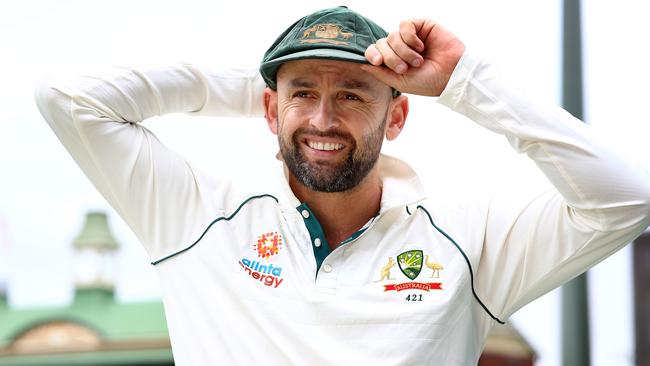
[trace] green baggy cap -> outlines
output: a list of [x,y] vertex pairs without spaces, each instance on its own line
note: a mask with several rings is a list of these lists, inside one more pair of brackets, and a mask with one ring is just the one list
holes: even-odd
[[[369,19],[343,6],[325,9],[306,16],[297,21],[281,34],[270,48],[265,52],[260,68],[260,72],[267,85],[272,89],[278,88],[276,78],[278,69],[284,62],[305,59],[329,59],[369,64],[364,55],[368,46],[375,43],[378,39],[386,37],[388,33],[378,25]],[[399,95],[398,91],[394,91],[393,95]]]

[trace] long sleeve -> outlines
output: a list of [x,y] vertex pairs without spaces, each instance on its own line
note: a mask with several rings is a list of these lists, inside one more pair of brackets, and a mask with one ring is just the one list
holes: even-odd
[[608,146],[604,140],[589,127],[559,107],[542,107],[525,99],[499,82],[489,63],[468,53],[463,56],[439,102],[464,115],[485,128],[505,136],[517,152],[527,154],[554,186],[555,190],[543,193],[530,200],[517,202],[510,197],[493,197],[487,209],[484,240],[479,249],[474,247],[476,273],[475,284],[478,294],[494,312],[505,318],[529,302],[583,272],[619,249],[639,235],[650,223],[650,177],[642,167],[627,160]]
[[150,131],[138,123],[150,117],[172,113],[220,116],[262,116],[263,82],[256,71],[234,71],[210,72],[189,64],[143,71],[132,69],[116,69],[102,75],[49,78],[42,81],[37,88],[35,97],[39,110],[62,143],[98,190],[128,224],[154,259],[184,245],[197,234],[206,223],[189,222],[187,211],[226,210],[229,185],[227,180],[206,175],[159,141]]

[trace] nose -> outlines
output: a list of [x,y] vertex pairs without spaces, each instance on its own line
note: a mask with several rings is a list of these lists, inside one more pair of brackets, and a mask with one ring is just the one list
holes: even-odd
[[333,127],[338,125],[339,118],[336,113],[335,102],[330,100],[329,98],[320,98],[318,105],[314,109],[312,115],[310,119],[310,124],[314,127],[321,131],[325,131]]

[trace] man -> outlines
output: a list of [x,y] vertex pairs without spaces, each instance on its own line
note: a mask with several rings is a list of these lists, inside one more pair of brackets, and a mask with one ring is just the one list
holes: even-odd
[[[297,365],[471,365],[477,362],[489,329],[529,302],[589,268],[636,237],[650,222],[650,181],[644,171],[612,151],[586,127],[561,109],[543,109],[511,92],[492,76],[490,64],[471,53],[454,35],[429,20],[406,20],[390,35],[368,19],[341,6],[308,15],[289,27],[267,51],[260,67],[263,83],[255,72],[209,72],[190,65],[151,70],[123,70],[114,75],[43,82],[36,93],[40,111],[83,170],[144,244],[160,276],[175,360],[178,365],[240,364]],[[396,139],[404,126],[408,112],[408,99],[402,92],[438,97],[438,102],[507,137],[516,151],[527,153],[556,188],[520,203],[497,197],[479,201],[446,203],[426,198],[415,174],[402,161],[379,154],[383,138]],[[283,170],[282,191],[268,190],[256,195],[240,195],[224,177],[211,178],[165,147],[139,123],[150,116],[175,112],[211,115],[265,116],[271,131],[278,136]]]

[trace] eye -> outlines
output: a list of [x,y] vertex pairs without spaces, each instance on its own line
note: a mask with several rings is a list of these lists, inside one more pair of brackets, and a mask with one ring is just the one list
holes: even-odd
[[345,100],[352,101],[362,101],[362,99],[358,96],[354,94],[350,93],[346,93],[342,95]]
[[302,98],[310,98],[312,95],[313,94],[307,91],[298,91],[294,93],[293,92],[293,97]]

